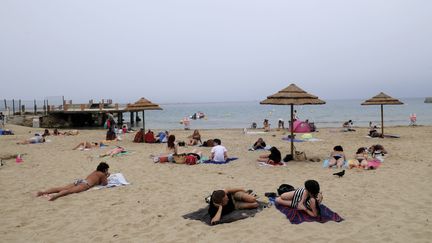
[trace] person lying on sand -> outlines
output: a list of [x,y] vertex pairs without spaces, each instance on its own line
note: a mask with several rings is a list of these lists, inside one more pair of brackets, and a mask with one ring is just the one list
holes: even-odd
[[86,141],[79,143],[77,146],[72,149],[73,150],[79,149],[81,150],[86,149],[90,149],[96,147],[101,147],[105,145],[103,142],[91,142]]
[[117,146],[117,147],[111,150],[104,154],[99,155],[99,157],[104,157],[109,156],[113,157],[113,156],[121,153],[126,151],[123,147]]
[[[35,196],[39,196],[48,195],[50,196],[49,201],[53,201],[60,197],[62,197],[74,193],[78,193],[87,190],[96,185],[107,185],[108,182],[107,179],[111,173],[108,172],[109,166],[106,162],[101,162],[97,167],[96,171],[93,172],[86,177],[86,179],[79,179],[74,181],[74,183],[61,187],[56,187],[49,189],[45,191],[38,191]],[[50,194],[58,193],[54,195],[51,195]]]
[[211,224],[213,225],[218,223],[223,215],[225,215],[237,209],[253,209],[259,206],[254,196],[248,193],[244,189],[238,188],[229,188],[231,189],[216,190],[212,193],[210,201],[209,206],[208,212],[211,218]]
[[37,133],[34,137],[24,140],[20,142],[17,142],[17,144],[30,144],[43,143],[47,140],[45,140],[45,136],[43,134],[42,136],[38,134]]
[[296,208],[296,209],[305,211],[309,215],[315,217],[319,216],[319,205],[323,199],[322,193],[320,191],[320,187],[318,182],[314,180],[306,180],[304,188],[299,188],[293,191],[286,192],[275,199],[276,203],[283,205],[287,207]]

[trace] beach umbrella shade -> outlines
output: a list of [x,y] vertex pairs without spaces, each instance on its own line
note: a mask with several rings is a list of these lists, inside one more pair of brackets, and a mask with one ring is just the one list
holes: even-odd
[[268,97],[264,100],[259,103],[265,105],[291,105],[291,126],[290,124],[291,130],[291,154],[294,159],[294,144],[293,146],[294,132],[293,124],[294,120],[294,105],[318,105],[325,104],[325,101],[320,100],[318,97],[308,93],[303,90],[294,84],[290,84],[289,86],[282,90]]
[[132,104],[127,104],[127,106],[125,109],[125,111],[136,112],[142,111],[143,117],[143,128],[145,131],[145,110],[162,110],[162,108],[157,104],[153,103],[143,97],[139,99],[139,100]]
[[384,137],[384,127],[383,110],[383,106],[386,105],[401,105],[404,103],[397,99],[393,98],[386,94],[382,92],[377,95],[363,102],[361,105],[380,105],[381,107],[381,137]]

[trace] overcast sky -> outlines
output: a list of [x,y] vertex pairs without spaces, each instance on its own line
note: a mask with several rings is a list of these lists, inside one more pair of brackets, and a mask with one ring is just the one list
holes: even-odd
[[51,0],[0,0],[0,98],[30,99],[64,95],[67,99],[80,100],[111,98],[116,102],[134,101],[143,96],[158,103],[177,102],[240,101],[261,100],[293,83],[323,99],[356,98],[368,98],[382,91],[397,98],[432,96],[432,1],[428,0],[308,0],[212,0],[135,0]]

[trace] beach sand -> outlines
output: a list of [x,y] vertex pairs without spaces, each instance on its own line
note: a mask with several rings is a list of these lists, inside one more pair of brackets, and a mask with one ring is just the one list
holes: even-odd
[[[352,158],[358,147],[381,143],[389,153],[380,169],[368,171],[357,169],[348,170],[342,179],[331,174],[340,170],[322,168],[322,162],[290,162],[284,167],[259,167],[255,159],[264,151],[248,151],[249,146],[259,137],[263,137],[267,144],[278,147],[284,156],[289,150],[289,143],[280,139],[286,132],[273,130],[267,134],[244,135],[241,129],[221,130],[201,130],[202,139],[220,138],[229,151],[229,156],[240,158],[226,165],[205,164],[190,166],[186,165],[153,163],[149,155],[164,152],[166,144],[132,144],[133,134],[127,134],[122,141],[114,143],[128,149],[131,153],[124,156],[100,159],[96,156],[113,147],[85,151],[70,150],[81,141],[98,141],[104,139],[105,130],[80,130],[79,136],[50,136],[48,143],[31,145],[16,145],[17,141],[31,137],[34,132],[44,130],[10,125],[17,135],[0,136],[0,154],[27,153],[23,157],[24,162],[18,164],[13,160],[7,160],[5,165],[0,168],[0,242],[276,242],[430,242],[432,235],[432,186],[432,161],[431,157],[432,139],[432,127],[387,127],[385,133],[401,135],[399,139],[376,139],[366,138],[367,128],[358,128],[356,132],[331,132],[335,129],[320,129],[314,136],[324,140],[319,142],[296,143],[297,149],[306,152],[307,156],[327,158],[334,145],[342,145],[347,155]],[[280,184],[286,183],[299,187],[309,178],[319,181],[324,197],[324,204],[346,220],[340,222],[291,224],[288,219],[273,206],[262,211],[254,217],[228,224],[223,224],[211,227],[199,221],[183,219],[182,215],[196,210],[206,205],[204,198],[215,189],[230,187],[242,187],[255,190],[262,200],[265,192],[274,192]],[[110,166],[110,173],[121,172],[131,184],[127,186],[100,190],[91,190],[61,198],[52,203],[43,197],[34,197],[36,191],[70,183],[75,179],[84,177],[94,170],[100,161],[106,161]],[[192,131],[173,130],[178,140],[186,140]],[[211,148],[199,148],[208,156]],[[180,151],[191,151],[194,147],[188,146]]]

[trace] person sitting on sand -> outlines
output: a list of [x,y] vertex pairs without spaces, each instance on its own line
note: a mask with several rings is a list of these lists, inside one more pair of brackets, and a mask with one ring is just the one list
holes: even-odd
[[329,164],[328,163],[329,168],[330,168],[335,165],[339,168],[342,168],[343,165],[345,160],[346,160],[345,154],[344,154],[342,146],[338,145],[337,147],[336,145],[330,155]]
[[382,145],[378,144],[374,145],[373,145],[368,149],[371,154],[372,158],[376,159],[382,162],[384,161],[384,160],[383,156],[388,153],[387,152]]
[[271,147],[270,150],[270,154],[264,155],[260,155],[258,160],[256,161],[263,162],[273,165],[280,165],[282,164],[281,160],[282,160],[281,156],[281,152],[275,147]]
[[345,132],[346,131],[356,131],[356,130],[352,128],[353,124],[353,121],[351,120],[344,122],[342,126],[343,126]]
[[258,138],[258,140],[256,141],[252,147],[252,150],[265,149],[266,145],[266,144],[262,138]]
[[96,147],[101,147],[105,145],[101,142],[91,142],[86,141],[79,143],[77,146],[72,149],[72,150],[81,149],[79,150],[90,149]]
[[30,144],[43,143],[47,140],[45,140],[45,136],[44,135],[36,134],[35,135],[35,136],[31,138],[24,140],[20,142],[17,142],[17,144]]
[[215,145],[211,150],[211,154],[210,159],[211,160],[218,162],[222,162],[227,160],[228,159],[227,150],[224,146],[221,145],[221,140],[219,139],[215,139],[213,140]]
[[355,155],[355,159],[354,166],[360,168],[367,168],[368,162],[368,156],[367,149],[363,147],[360,147],[357,151]]
[[122,147],[118,146],[115,146],[117,147],[109,151],[104,154],[99,155],[99,157],[104,157],[109,156],[113,157],[118,154],[125,152],[127,151]]
[[305,211],[309,215],[313,217],[317,217],[320,213],[319,209],[319,205],[323,199],[322,193],[320,193],[320,187],[318,182],[314,180],[307,180],[304,184],[304,188],[299,188],[293,191],[286,192],[275,199],[276,203],[288,207],[294,208]]
[[61,187],[57,187],[49,189],[45,191],[38,191],[36,196],[51,195],[49,194],[58,193],[51,196],[49,200],[53,201],[60,197],[62,197],[73,193],[77,193],[88,190],[90,188],[96,185],[107,185],[108,181],[107,180],[110,174],[108,171],[109,167],[108,163],[102,162],[97,166],[96,170],[86,177],[86,179],[79,179],[74,181],[74,183]]
[[147,133],[144,136],[144,142],[147,143],[155,143],[156,141],[156,139],[152,130],[149,129]]
[[201,146],[204,147],[213,147],[214,145],[214,139],[208,139],[206,142],[205,140]]
[[199,143],[197,142],[202,143],[201,138],[201,134],[200,136],[199,130],[196,129],[191,136],[189,136],[190,139],[188,144],[189,146],[193,146],[198,144]]
[[151,158],[152,156],[154,162],[162,162],[160,163],[167,162],[173,162],[173,155],[178,154],[178,144],[175,143],[176,138],[175,135],[171,134],[172,135],[169,135],[167,143],[166,152],[164,153],[159,156],[155,156],[151,155]]
[[375,127],[371,128],[368,135],[371,137],[382,137],[382,134],[377,131],[377,126],[373,126]]
[[231,189],[216,190],[212,193],[209,205],[208,212],[211,218],[211,225],[217,224],[221,220],[222,216],[230,213],[237,209],[256,209],[259,205],[254,196],[248,193],[244,189],[238,188],[229,188]]

